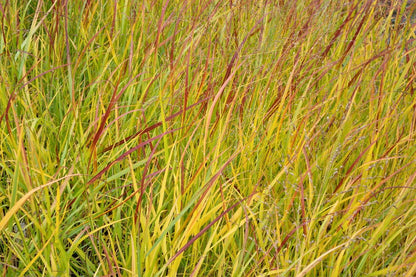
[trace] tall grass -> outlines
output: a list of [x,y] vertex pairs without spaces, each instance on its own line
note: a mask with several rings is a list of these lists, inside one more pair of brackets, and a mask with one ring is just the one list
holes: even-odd
[[391,20],[407,13],[406,2],[391,2],[382,12],[378,1],[324,1],[318,0],[272,1],[243,0],[239,1],[190,0],[138,1],[1,1],[0,72],[0,276],[405,276],[414,276],[416,272],[416,186],[416,115],[415,80],[416,76],[415,29],[409,20]]

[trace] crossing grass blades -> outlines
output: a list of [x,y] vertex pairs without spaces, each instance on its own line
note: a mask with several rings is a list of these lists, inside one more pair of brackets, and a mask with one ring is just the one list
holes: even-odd
[[414,1],[233,0],[227,1],[202,0],[118,1],[0,1],[0,276],[416,276],[416,161],[415,28],[412,16]]

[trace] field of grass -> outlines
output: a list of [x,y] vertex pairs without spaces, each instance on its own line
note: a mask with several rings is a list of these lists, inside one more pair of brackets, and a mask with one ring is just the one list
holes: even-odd
[[405,3],[392,2],[382,9],[377,1],[283,0],[234,0],[56,1],[2,0],[0,6],[1,21],[0,36],[0,276],[392,276],[416,276],[416,36],[410,20],[401,22],[392,18],[406,15]]

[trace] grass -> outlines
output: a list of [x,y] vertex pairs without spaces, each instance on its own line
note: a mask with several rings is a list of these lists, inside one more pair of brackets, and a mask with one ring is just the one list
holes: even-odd
[[412,276],[416,275],[416,163],[415,34],[410,19],[402,23],[391,19],[406,14],[405,4],[392,1],[382,14],[378,1],[331,1],[309,0],[287,1],[178,1],[1,1],[0,77],[0,276]]

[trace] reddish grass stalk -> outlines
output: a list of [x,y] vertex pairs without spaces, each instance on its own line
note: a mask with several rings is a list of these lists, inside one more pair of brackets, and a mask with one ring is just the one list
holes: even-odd
[[258,192],[253,192],[247,197],[237,202],[228,208],[217,217],[205,227],[189,241],[172,257],[169,259],[166,265],[168,265],[174,261],[177,257],[187,249],[199,238],[207,231],[217,222],[222,218],[229,212],[242,202],[250,198],[256,194]]
[[89,185],[96,181],[116,163],[122,160],[132,153],[143,147],[153,141],[161,138],[167,134],[168,134],[172,133],[180,129],[175,129],[163,133],[147,140],[132,148],[126,152],[124,153],[115,160],[111,162],[102,170],[87,182],[87,185]]

